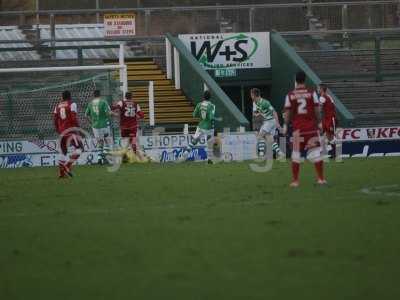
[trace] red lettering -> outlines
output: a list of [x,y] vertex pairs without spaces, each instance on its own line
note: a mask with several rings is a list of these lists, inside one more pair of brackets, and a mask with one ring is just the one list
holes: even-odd
[[396,133],[397,133],[397,130],[399,129],[395,128],[390,128],[390,135],[389,133],[390,138],[394,138]]
[[342,132],[342,140],[346,140],[346,138],[350,135],[351,131],[350,129],[344,129]]
[[[360,139],[360,135],[361,131],[360,129],[354,129],[351,133],[352,140],[353,139]],[[358,135],[355,134],[358,133]]]
[[380,138],[386,138],[388,137],[387,132],[390,129],[388,128],[381,128],[378,130],[378,134],[377,137]]

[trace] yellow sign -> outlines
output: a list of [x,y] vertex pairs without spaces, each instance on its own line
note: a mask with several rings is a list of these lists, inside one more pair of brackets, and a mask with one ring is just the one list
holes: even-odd
[[104,14],[104,37],[116,37],[133,36],[136,34],[135,13],[129,13],[125,14]]

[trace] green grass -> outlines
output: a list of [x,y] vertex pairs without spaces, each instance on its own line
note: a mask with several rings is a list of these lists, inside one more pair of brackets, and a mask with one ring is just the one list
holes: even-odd
[[324,188],[314,187],[314,171],[308,163],[302,170],[302,186],[296,190],[289,189],[290,173],[289,164],[275,164],[273,171],[268,173],[253,173],[246,164],[221,164],[213,166],[198,164],[124,166],[118,173],[108,173],[105,168],[95,167],[77,168],[74,180],[58,181],[55,168],[7,170],[0,170],[0,299],[8,300],[21,299],[154,299],[158,300],[223,299],[400,299],[400,288],[398,281],[400,274],[400,186],[395,186],[382,190],[370,189],[372,194],[361,193],[362,188],[367,188],[399,184],[400,158],[395,158],[354,160],[328,164],[326,173],[331,186]]

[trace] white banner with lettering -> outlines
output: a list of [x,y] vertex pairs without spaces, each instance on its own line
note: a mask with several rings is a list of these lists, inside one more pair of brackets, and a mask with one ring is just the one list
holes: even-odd
[[[58,158],[59,148],[57,140],[30,140],[28,141],[0,141],[0,168],[36,167],[45,166],[56,166]],[[146,154],[151,157],[153,161],[162,163],[175,162],[180,158],[184,149],[188,146],[193,136],[183,135],[167,135],[141,136],[139,139],[139,144]],[[400,127],[379,127],[375,128],[350,128],[338,129],[337,136],[339,142],[343,142],[344,150],[350,146],[360,144],[355,142],[361,142],[373,145],[377,144],[385,146],[388,153],[396,151],[394,143],[399,143],[400,139]],[[241,134],[237,133],[221,134],[221,156],[224,161],[242,161],[255,159],[263,155],[267,146],[264,142],[257,140],[255,133],[250,132]],[[80,165],[90,165],[96,163],[97,155],[97,148],[96,141],[92,139],[84,140],[85,151],[77,163]],[[191,152],[189,156],[189,160],[194,161],[204,161],[208,159],[207,148],[207,143],[203,138]],[[393,144],[387,145],[383,145],[385,142]]]
[[267,32],[252,32],[250,33],[231,33],[197,34],[189,34],[179,35],[179,38],[187,48],[205,69],[211,70],[226,69],[242,69],[271,68],[270,45],[270,34]]
[[391,140],[400,139],[400,127],[372,127],[370,128],[350,128],[338,129],[336,136],[337,136],[337,139],[343,142],[352,141],[368,141],[387,140]]
[[[31,140],[29,141],[0,141],[0,168],[37,167],[44,166],[57,166],[59,147],[57,140]],[[140,146],[153,161],[162,163],[175,162],[181,157],[183,150],[191,143],[192,135],[167,135],[141,136],[139,139]],[[256,157],[257,138],[252,132],[247,134],[235,134],[223,135],[221,148],[224,161],[239,161],[252,159]],[[90,165],[96,163],[97,155],[96,141],[91,139],[86,139],[84,142],[85,151],[77,163],[80,165]],[[188,159],[190,161],[204,161],[208,159],[207,150],[207,142],[203,138],[190,153]]]

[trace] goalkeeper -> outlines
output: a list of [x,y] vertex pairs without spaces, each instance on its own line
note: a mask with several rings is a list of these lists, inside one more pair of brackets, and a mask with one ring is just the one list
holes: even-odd
[[85,114],[90,121],[93,131],[93,133],[97,141],[97,145],[99,152],[97,162],[98,160],[98,164],[104,164],[108,163],[106,156],[111,149],[113,142],[110,126],[110,121],[112,114],[111,110],[109,105],[105,99],[101,98],[101,94],[99,90],[94,90],[94,98],[89,104],[86,110]]
[[205,91],[203,97],[203,102],[198,103],[193,113],[193,117],[200,119],[200,120],[195,133],[188,147],[184,150],[183,157],[186,160],[192,150],[200,141],[203,137],[207,140],[207,144],[208,162],[213,164],[214,150],[214,142],[218,142],[214,138],[214,131],[215,113],[216,109],[214,104],[210,101],[211,97],[211,93],[209,91]]

